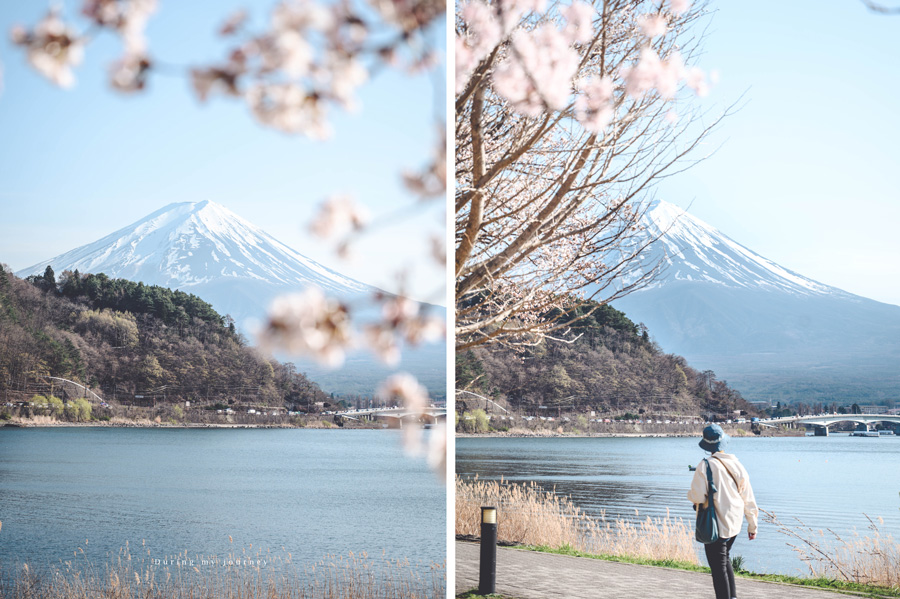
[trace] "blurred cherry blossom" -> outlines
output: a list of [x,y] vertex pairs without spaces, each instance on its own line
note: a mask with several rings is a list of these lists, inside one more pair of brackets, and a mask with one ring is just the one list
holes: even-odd
[[668,23],[666,17],[661,14],[646,14],[638,17],[637,22],[644,35],[651,38],[662,35],[668,30]]
[[560,12],[565,21],[564,31],[569,39],[582,44],[590,42],[594,35],[594,27],[593,20],[598,16],[592,5],[581,1],[575,0],[571,5],[561,8]]
[[579,56],[570,45],[570,39],[555,26],[545,25],[531,32],[518,31],[512,36],[510,56],[497,65],[493,76],[494,86],[497,92],[506,97],[517,111],[530,116],[535,116],[546,109],[557,110],[565,106],[571,95],[571,82],[579,67]]
[[675,15],[679,16],[687,12],[691,8],[692,2],[691,0],[670,0],[669,5],[671,10]]
[[273,302],[269,310],[268,322],[258,336],[260,347],[267,351],[282,350],[295,354],[311,357],[330,367],[337,367],[343,364],[346,352],[352,347],[353,335],[347,307],[340,303],[325,297],[319,288],[310,288],[301,293],[279,296]]
[[144,32],[148,20],[157,8],[157,0],[85,0],[82,7],[82,14],[100,27],[104,27],[115,31],[121,36],[127,55],[145,55],[147,50]]
[[350,232],[360,231],[370,219],[368,210],[354,201],[349,195],[335,195],[323,201],[316,216],[312,220],[309,226],[310,231],[317,236],[324,239],[345,235]]
[[379,388],[378,395],[386,399],[395,399],[400,401],[408,412],[416,418],[403,420],[403,429],[404,449],[411,455],[425,455],[428,463],[443,482],[445,474],[447,446],[446,427],[433,427],[426,443],[420,422],[425,419],[427,414],[426,409],[429,405],[429,397],[426,389],[420,385],[414,377],[406,373],[398,373],[388,378]]
[[612,103],[614,96],[614,82],[608,77],[597,78],[591,75],[577,85],[579,93],[575,101],[576,118],[590,131],[596,133],[602,133],[611,121],[614,115],[614,109]]
[[65,88],[71,87],[75,82],[73,67],[81,63],[84,53],[84,41],[74,29],[63,22],[60,17],[56,9],[50,11],[42,20],[37,23],[31,32],[20,26],[14,27],[11,32],[11,39],[13,43],[26,49],[26,56],[29,63],[34,69],[58,86]]

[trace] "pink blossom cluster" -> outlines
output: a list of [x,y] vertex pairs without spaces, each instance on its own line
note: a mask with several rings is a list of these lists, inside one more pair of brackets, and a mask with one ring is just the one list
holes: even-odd
[[258,335],[259,345],[267,351],[282,350],[299,355],[310,356],[331,367],[342,366],[347,352],[362,345],[386,364],[395,365],[400,362],[400,342],[412,345],[436,341],[446,334],[444,320],[424,312],[420,303],[401,296],[379,296],[374,299],[382,303],[382,317],[378,322],[362,325],[360,334],[352,321],[351,309],[348,305],[327,297],[317,288],[311,288],[301,293],[278,296],[268,310],[268,321]]
[[[125,54],[110,66],[110,84],[119,91],[128,92],[143,89],[151,62],[148,57],[144,32],[148,20],[156,9],[156,0],[85,0],[82,6],[82,15],[89,19],[94,28],[111,31],[122,38]],[[40,73],[61,87],[71,87],[75,80],[72,68],[81,62],[84,49],[89,40],[89,35],[78,33],[75,28],[63,22],[57,10],[53,9],[30,31],[21,26],[14,27],[11,34],[12,40],[15,44],[25,47],[29,63]]]
[[704,96],[708,94],[709,88],[705,73],[698,67],[686,67],[680,54],[675,50],[663,61],[651,47],[646,47],[641,50],[640,58],[635,65],[624,68],[619,72],[623,80],[625,92],[631,97],[637,99],[654,89],[664,98],[673,98],[677,92],[679,85],[682,81],[699,96]]
[[301,293],[279,296],[273,302],[268,313],[268,323],[260,332],[258,338],[261,347],[268,351],[281,349],[295,354],[309,356],[330,367],[337,367],[343,364],[347,350],[351,347],[353,339],[352,330],[348,308],[343,304],[327,297],[317,288],[310,288]]
[[[663,5],[653,4],[657,12],[636,14],[631,11],[641,2],[635,2],[621,9],[612,8],[613,14],[602,20],[592,4],[579,0],[564,4],[555,4],[546,9],[539,3],[526,4],[512,0],[488,4],[479,0],[472,0],[462,4],[457,13],[456,59],[457,93],[462,93],[478,79],[489,76],[493,91],[504,99],[512,111],[530,117],[549,112],[572,110],[574,117],[593,133],[601,134],[615,117],[617,95],[623,93],[635,100],[654,90],[664,98],[673,98],[682,83],[702,97],[709,89],[704,72],[696,67],[687,67],[678,51],[672,50],[661,55],[649,42],[669,33],[673,22],[691,9],[691,0],[670,0],[666,10]],[[607,22],[630,22],[645,40],[635,61],[615,71],[600,71],[592,60],[605,22],[609,31],[616,29]],[[476,69],[489,63],[488,71],[476,74]]]
[[515,111],[530,116],[536,116],[546,110],[561,110],[566,106],[571,95],[572,80],[578,70],[580,61],[579,55],[571,46],[571,41],[565,32],[550,24],[545,24],[532,31],[518,30],[512,36],[510,54],[496,66],[493,77],[494,90],[508,100]]
[[[255,36],[246,31],[247,14],[240,10],[227,19],[218,32],[225,37],[241,38],[227,53],[224,62],[191,68],[189,74],[195,94],[203,102],[216,92],[242,99],[260,124],[282,131],[322,140],[332,135],[327,113],[332,105],[351,111],[358,106],[357,91],[369,78],[372,58],[392,65],[400,48],[427,47],[411,60],[415,68],[431,68],[436,62],[434,52],[424,44],[412,44],[416,33],[444,14],[445,0],[370,0],[382,20],[372,20],[363,7],[349,2],[320,2],[316,0],[283,0],[273,8],[267,30]],[[143,34],[148,20],[157,7],[157,0],[83,0],[81,15],[90,21],[91,30],[110,30],[122,39],[125,53],[109,67],[110,85],[119,92],[143,91],[154,66]],[[61,87],[70,87],[75,81],[72,68],[81,62],[84,48],[91,38],[63,22],[57,11],[53,10],[30,31],[19,25],[12,30],[12,42],[25,48],[29,63],[43,75]]]
[[71,87],[75,81],[72,67],[77,66],[83,59],[84,41],[76,31],[61,20],[57,10],[51,10],[42,20],[37,23],[31,32],[20,26],[14,27],[11,32],[11,40],[15,44],[25,48],[28,62],[34,69],[57,85],[66,88]]
[[[243,40],[229,52],[227,60],[221,64],[191,69],[191,77],[197,97],[202,101],[215,92],[242,98],[260,124],[288,133],[300,134],[316,139],[327,139],[332,133],[328,117],[329,109],[332,105],[351,111],[358,107],[357,91],[370,77],[368,58],[373,56],[388,64],[395,64],[397,50],[411,39],[414,33],[429,24],[443,12],[443,0],[372,0],[383,20],[380,24],[368,21],[360,10],[349,2],[321,3],[311,0],[283,0],[273,9],[268,30],[256,36],[244,33],[245,13],[237,13],[224,24],[220,31],[225,36],[245,36]],[[434,64],[432,54],[426,51],[414,63],[418,69]],[[385,43],[385,24],[402,31],[401,35]]]
[[322,202],[316,215],[310,223],[309,230],[315,235],[324,239],[345,235],[349,233],[361,231],[369,220],[369,213],[367,209],[356,202],[348,195],[334,195]]
[[443,0],[371,0],[371,3],[385,20],[400,28],[407,35],[425,27],[436,19],[444,15],[447,3]]
[[397,365],[400,361],[400,342],[404,341],[413,346],[438,340],[444,337],[446,333],[444,320],[429,314],[422,310],[422,304],[401,296],[383,296],[382,317],[377,323],[364,325],[365,344],[384,364]]
[[615,113],[612,102],[614,98],[615,85],[611,77],[602,77],[590,76],[578,82],[576,86],[578,93],[575,100],[574,106],[576,113],[576,118],[583,124],[585,128],[593,133],[602,133],[613,119]]
[[363,20],[345,3],[326,5],[307,0],[285,0],[274,7],[270,17],[269,28],[259,35],[244,34],[246,13],[238,12],[228,19],[220,29],[221,35],[245,37],[229,52],[227,62],[216,65],[191,69],[193,89],[202,102],[215,92],[242,98],[261,124],[289,133],[302,134],[315,139],[324,139],[332,135],[327,113],[329,105],[336,104],[348,109],[356,107],[356,91],[369,77],[368,68],[362,63],[363,44],[368,37],[368,29]]
[[127,55],[136,56],[146,56],[147,48],[144,32],[149,17],[157,10],[157,0],[84,0],[82,7],[82,14],[93,22],[97,26],[102,27],[115,31],[122,39]]

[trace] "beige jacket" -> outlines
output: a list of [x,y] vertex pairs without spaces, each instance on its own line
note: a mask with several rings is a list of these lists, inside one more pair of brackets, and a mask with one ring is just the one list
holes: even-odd
[[[734,455],[715,452],[708,460],[712,469],[713,481],[717,490],[714,496],[720,538],[728,538],[738,535],[741,530],[743,516],[747,519],[749,533],[757,533],[758,509],[747,472]],[[707,491],[706,462],[701,461],[696,469],[687,498],[694,504],[703,504],[707,502]]]

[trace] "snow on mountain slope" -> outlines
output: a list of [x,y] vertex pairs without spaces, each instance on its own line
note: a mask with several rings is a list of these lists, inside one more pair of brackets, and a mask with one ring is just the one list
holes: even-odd
[[730,287],[784,292],[803,295],[851,295],[836,288],[822,284],[787,269],[743,246],[709,225],[670,203],[657,200],[650,207],[644,217],[645,234],[660,238],[651,247],[646,260],[654,261],[661,259],[665,267],[664,280],[655,285],[665,284],[674,281],[703,281]]
[[249,280],[281,287],[306,287],[315,285],[329,293],[341,296],[363,294],[372,288],[332,271],[300,254],[276,240],[259,228],[220,205],[209,201],[171,204],[138,221],[95,242],[70,251],[20,271],[19,277],[41,273],[49,263],[57,273],[65,269],[96,273],[193,292],[190,288],[231,278]]

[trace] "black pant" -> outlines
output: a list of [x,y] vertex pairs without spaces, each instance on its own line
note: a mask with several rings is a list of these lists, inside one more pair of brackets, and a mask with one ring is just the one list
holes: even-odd
[[735,580],[729,553],[736,537],[720,539],[716,542],[704,545],[708,563],[712,574],[716,599],[731,599],[736,597]]

